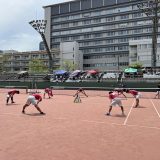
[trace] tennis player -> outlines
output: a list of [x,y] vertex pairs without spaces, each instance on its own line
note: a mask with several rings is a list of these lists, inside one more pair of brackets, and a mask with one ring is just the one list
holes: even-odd
[[83,88],[79,88],[76,93],[73,97],[75,97],[74,102],[81,102],[81,99],[79,95],[81,93],[85,95],[87,98],[88,96],[85,92]]
[[115,87],[114,92],[117,92],[119,96],[120,95],[122,94],[125,98],[127,98],[125,94],[123,93],[127,90],[126,89],[120,88],[116,88]]
[[8,104],[9,100],[10,99],[11,99],[11,103],[15,103],[13,99],[13,97],[15,94],[19,94],[20,93],[19,90],[10,90],[7,94],[6,100],[6,104]]
[[30,104],[34,105],[36,109],[41,113],[39,114],[44,114],[46,113],[42,112],[38,105],[40,101],[41,102],[42,101],[42,97],[38,94],[32,94],[34,95],[29,95],[26,103],[23,107],[22,112],[24,115],[25,113],[25,108],[29,106]]
[[45,98],[45,94],[48,94],[48,97],[51,98],[53,96],[52,89],[49,88],[45,88],[43,96],[43,98]]
[[137,90],[132,90],[126,89],[126,93],[129,93],[133,95],[136,101],[135,107],[133,108],[137,108],[139,105],[139,99],[141,96],[140,92],[136,91]]
[[122,105],[121,98],[118,97],[118,94],[113,93],[115,92],[110,91],[109,94],[109,99],[111,100],[111,104],[110,104],[108,113],[105,115],[108,115],[109,116],[112,110],[113,105],[114,106],[118,106],[117,105],[121,108],[122,114],[122,115],[126,115],[124,113],[124,109]]
[[79,88],[74,96],[74,97],[80,94],[81,93],[85,95],[87,98],[88,96],[85,92],[83,88]]
[[156,94],[154,98],[158,97],[159,99],[160,97],[160,81],[157,86],[158,90],[157,88]]

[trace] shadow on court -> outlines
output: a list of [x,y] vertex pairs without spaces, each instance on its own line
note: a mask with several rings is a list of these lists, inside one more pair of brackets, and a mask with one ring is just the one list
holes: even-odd
[[32,116],[45,116],[47,114],[34,113],[26,113],[23,115]]

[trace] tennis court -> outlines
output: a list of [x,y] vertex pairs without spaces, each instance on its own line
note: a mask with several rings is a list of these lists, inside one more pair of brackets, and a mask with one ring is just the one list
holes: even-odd
[[[54,95],[52,99],[45,98],[39,105],[46,115],[40,115],[34,107],[30,106],[26,109],[26,115],[21,114],[22,107],[26,101],[28,94],[23,94],[15,95],[14,98],[16,103],[12,105],[5,105],[5,95],[4,90],[0,92],[0,135],[1,139],[0,148],[0,159],[5,160],[64,160],[134,160],[159,160],[160,154],[159,150],[160,144],[160,99],[152,99],[154,93],[141,93],[147,97],[140,99],[140,108],[133,108],[134,104],[134,99],[130,97],[126,100],[122,100],[126,116],[121,116],[121,111],[119,107],[113,107],[112,113],[111,117],[104,114],[108,111],[108,107],[110,103],[108,97],[102,96],[89,96],[94,95],[96,91],[86,91],[89,97],[81,96],[82,103],[73,103],[74,97],[69,95],[73,95],[75,91],[66,91],[69,93],[62,95],[60,94]],[[107,95],[107,91],[104,91],[103,95]]]

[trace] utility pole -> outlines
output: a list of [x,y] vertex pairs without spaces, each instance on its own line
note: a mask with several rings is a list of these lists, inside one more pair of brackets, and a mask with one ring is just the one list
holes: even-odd
[[117,57],[117,63],[118,73],[120,68],[119,65],[120,58],[118,54]]
[[160,9],[160,0],[147,0],[143,2],[138,4],[137,6],[139,9],[140,10],[148,16],[146,17],[149,17],[152,21],[152,46],[151,63],[151,67],[155,68],[156,67],[156,63],[157,59],[156,61],[157,49],[157,44],[158,28],[159,17]]
[[53,59],[49,48],[46,40],[45,35],[44,35],[47,22],[46,20],[32,20],[34,21],[30,21],[29,24],[40,34],[46,49],[49,59],[49,71],[52,75],[53,65]]

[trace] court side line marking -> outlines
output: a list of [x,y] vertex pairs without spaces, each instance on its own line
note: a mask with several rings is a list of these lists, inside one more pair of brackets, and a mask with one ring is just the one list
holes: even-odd
[[159,119],[160,117],[160,115],[155,105],[151,99],[150,100],[155,110],[158,115]]
[[123,124],[114,123],[110,123],[102,121],[98,121],[86,120],[79,120],[81,121],[91,123],[104,124],[110,124],[115,125],[113,124],[117,125],[121,125]]
[[18,114],[6,113],[1,113],[0,116],[10,115],[13,116],[23,116],[23,114]]
[[97,121],[83,120],[79,120],[81,121],[89,123],[94,123],[101,124],[105,124],[119,126],[124,127],[122,126],[129,127],[136,127],[150,129],[156,129],[160,130],[160,128],[158,127],[146,126],[136,125],[126,124],[126,125],[115,123],[109,123],[101,121]]
[[127,122],[132,110],[135,103],[135,99],[134,101],[127,116],[123,124],[124,125],[126,125]]
[[136,127],[143,128],[152,129],[156,129],[160,130],[160,128],[158,127],[146,126],[136,125],[132,125],[126,124],[127,127]]

